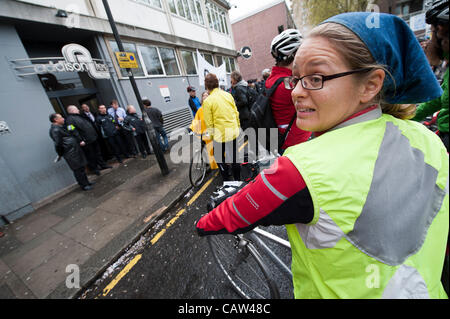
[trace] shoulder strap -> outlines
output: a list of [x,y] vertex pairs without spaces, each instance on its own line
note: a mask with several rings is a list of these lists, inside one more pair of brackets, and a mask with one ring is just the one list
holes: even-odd
[[281,139],[280,147],[282,147],[283,146],[287,136],[293,124],[293,123],[297,116],[297,112],[295,112],[294,115],[291,120],[288,127],[284,133]]
[[282,82],[284,81],[285,77],[282,77],[278,79],[277,80],[267,92],[266,90],[266,96],[269,97],[270,97],[281,83]]

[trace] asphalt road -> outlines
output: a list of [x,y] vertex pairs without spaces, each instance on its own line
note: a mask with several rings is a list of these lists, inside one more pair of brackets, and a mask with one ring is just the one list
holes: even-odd
[[[195,230],[195,223],[206,211],[206,204],[211,194],[221,182],[220,176],[214,177],[214,173],[206,177],[207,187],[193,189],[151,229],[132,247],[118,260],[90,287],[83,292],[80,298],[93,299],[221,299],[237,299],[241,298],[233,290],[213,258],[206,239],[198,236]],[[281,297],[285,299],[293,298],[292,291],[292,284],[274,265],[269,263],[270,267],[275,275],[275,279],[281,287]],[[268,243],[271,248],[282,257],[285,263],[290,264],[290,251]],[[286,239],[284,227],[271,228],[268,230]]]

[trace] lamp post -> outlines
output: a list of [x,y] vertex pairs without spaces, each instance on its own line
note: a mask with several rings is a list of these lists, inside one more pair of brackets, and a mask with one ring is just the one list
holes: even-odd
[[[147,114],[143,105],[142,99],[140,94],[135,80],[131,69],[127,68],[128,76],[137,100],[142,113],[143,118],[146,125],[147,132],[149,136],[150,141],[159,166],[161,170],[162,175],[167,175],[169,171],[164,155],[162,151],[159,143],[157,139],[155,130],[152,123]],[[113,34],[119,49],[119,51],[123,52],[125,51],[122,43],[114,20],[107,0],[102,0]]]

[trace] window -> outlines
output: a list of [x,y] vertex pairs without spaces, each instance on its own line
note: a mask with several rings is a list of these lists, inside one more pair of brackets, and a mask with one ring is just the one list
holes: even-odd
[[226,65],[226,72],[229,73],[234,72],[232,71],[236,70],[235,66],[235,62],[234,58],[228,57],[224,57]]
[[221,56],[216,56],[216,58],[217,66],[220,67],[224,62],[223,57]]
[[224,14],[222,14],[224,13],[220,14],[221,24],[225,34],[228,34],[227,24],[226,22],[226,18]]
[[170,0],[168,1],[170,12],[171,10],[171,13],[177,14],[177,10],[175,5],[175,1],[174,0]]
[[140,3],[153,6],[155,7],[162,8],[162,6],[160,0],[133,0],[135,1],[139,3]]
[[[133,76],[164,76],[181,75],[176,56],[175,49],[171,48],[165,48],[141,44],[136,45],[132,43],[122,43],[126,52],[132,52],[135,54],[139,67],[138,69],[133,69]],[[119,52],[116,42],[111,40],[109,42],[113,52]],[[129,77],[125,69],[121,69],[120,74],[121,72],[122,77]],[[194,64],[194,71],[196,75],[196,69]],[[192,68],[188,69],[192,71]]]
[[183,0],[177,0],[177,7],[178,15],[179,15],[185,18],[186,17],[184,7],[182,1]]
[[402,15],[408,15],[410,11],[410,9],[409,11],[410,7],[409,4],[406,4],[403,6]]
[[229,58],[231,72],[236,70],[235,61],[235,59],[233,58]]
[[192,21],[199,23],[199,20],[195,5],[194,1],[192,0],[188,0],[189,8],[189,9],[192,14]]
[[168,0],[169,6],[171,13],[175,14],[194,22],[204,25],[203,13],[202,12],[200,0]]
[[175,50],[171,48],[159,48],[161,58],[165,71],[166,75],[180,75],[180,73],[177,62],[175,54]]
[[216,4],[209,2],[206,3],[207,15],[208,19],[210,28],[218,32],[223,33],[228,35],[229,33],[226,17],[226,12],[218,6]]
[[203,25],[204,25],[203,12],[201,8],[201,6],[200,1],[196,0],[195,2],[197,14],[199,18],[199,23]]
[[138,48],[141,54],[147,73],[147,75],[164,75],[164,72],[159,55],[156,47],[142,46],[138,46]]
[[[137,53],[136,47],[133,43],[129,43],[123,42],[123,44],[125,52],[130,52],[134,53],[138,63],[139,67],[138,69],[131,69],[133,73],[134,76],[145,76],[144,72],[142,68],[142,64]],[[118,48],[117,43],[114,41],[110,41],[110,45],[113,52],[121,52]],[[120,70],[123,77],[128,77],[128,75],[126,69],[120,69]],[[116,59],[115,55],[114,55],[113,59]]]
[[216,66],[215,65],[213,61],[213,56],[211,54],[201,53],[201,54],[206,61],[212,66]]
[[196,58],[196,54],[193,53],[195,52],[187,51],[183,51],[182,49],[181,53],[186,72],[189,75],[196,75],[197,73],[196,64],[195,62]]

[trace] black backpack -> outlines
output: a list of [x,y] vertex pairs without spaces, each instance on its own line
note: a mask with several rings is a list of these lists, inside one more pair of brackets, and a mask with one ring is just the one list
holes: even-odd
[[252,106],[256,101],[259,95],[258,91],[255,89],[251,87],[247,87],[247,91],[246,95],[248,102],[248,106],[250,112]]
[[250,119],[251,125],[258,133],[258,129],[264,128],[266,132],[265,136],[257,135],[258,140],[267,150],[272,152],[277,151],[281,154],[281,148],[292,125],[296,117],[295,113],[286,131],[283,135],[278,134],[277,138],[278,140],[278,150],[270,149],[270,139],[271,141],[270,132],[271,127],[279,129],[273,117],[272,110],[270,102],[270,98],[280,84],[284,81],[284,77],[277,79],[270,89],[264,88],[262,93],[258,95],[255,102],[251,105],[250,112]]

